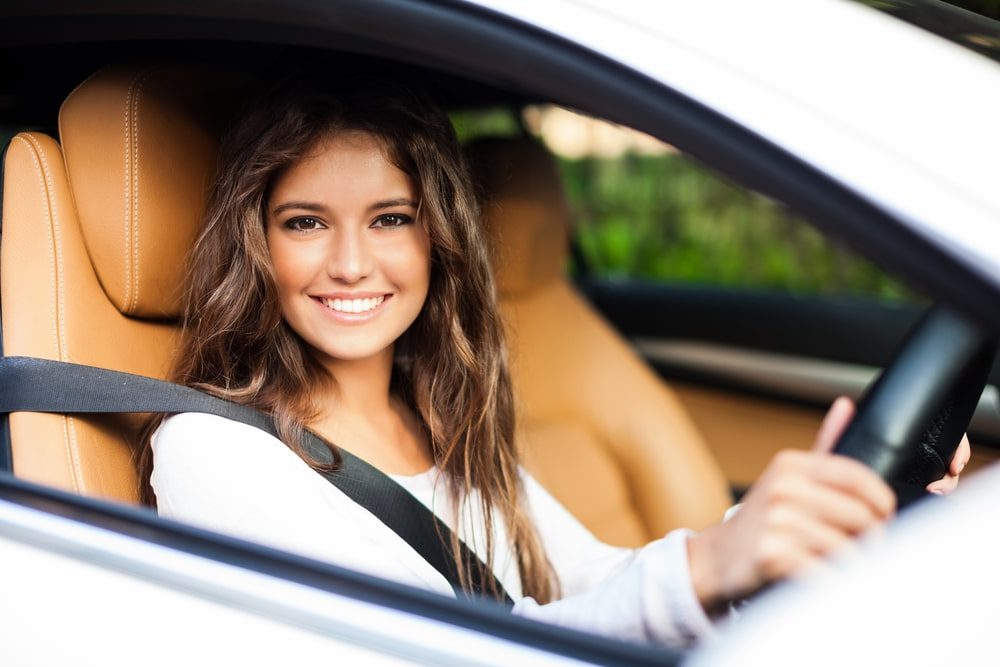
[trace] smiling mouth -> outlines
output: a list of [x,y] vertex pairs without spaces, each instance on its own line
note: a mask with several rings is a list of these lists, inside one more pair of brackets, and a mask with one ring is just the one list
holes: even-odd
[[327,308],[337,313],[352,314],[364,314],[369,313],[375,310],[385,301],[386,295],[371,298],[349,299],[336,298],[332,299],[319,297],[316,299]]

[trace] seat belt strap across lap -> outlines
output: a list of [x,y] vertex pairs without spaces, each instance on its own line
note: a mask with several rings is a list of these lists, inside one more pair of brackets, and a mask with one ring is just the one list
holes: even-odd
[[[173,413],[194,412],[211,414],[253,426],[277,437],[275,426],[271,417],[250,407],[213,396],[193,388],[143,376],[89,366],[36,358],[11,356],[0,358],[0,413],[27,412],[82,414],[125,413]],[[460,597],[471,596],[459,584],[456,564],[450,548],[451,530],[426,507],[395,481],[366,462],[344,450],[338,449],[341,461],[336,470],[319,473],[354,501],[369,511],[404,540],[422,557],[443,575]],[[467,565],[473,595],[483,595],[487,589],[480,575],[479,558],[462,542],[461,556]],[[310,454],[320,461],[333,462],[333,454],[325,442],[306,430],[304,440]],[[504,604],[511,607],[512,601],[496,580]],[[492,576],[483,566],[483,576]]]

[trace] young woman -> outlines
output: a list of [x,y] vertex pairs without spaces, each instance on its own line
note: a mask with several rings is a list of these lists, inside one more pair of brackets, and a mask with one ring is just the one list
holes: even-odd
[[[461,152],[447,117],[424,98],[399,86],[368,87],[324,93],[292,88],[269,95],[239,122],[225,140],[203,230],[192,254],[185,324],[174,380],[271,413],[277,422],[280,440],[251,427],[209,415],[177,414],[157,424],[146,452],[147,498],[162,514],[446,594],[454,594],[444,578],[388,528],[317,474],[301,443],[304,428],[368,461],[389,475],[438,515],[474,550],[515,601],[513,613],[620,637],[685,645],[713,631],[709,615],[774,580],[802,570],[893,513],[894,501],[889,488],[857,462],[821,454],[785,453],[774,461],[734,519],[698,534],[678,530],[636,551],[601,545],[517,464],[511,389],[485,242]],[[849,403],[834,407],[817,443],[826,448],[849,418]],[[954,474],[969,455],[964,447],[952,466]]]

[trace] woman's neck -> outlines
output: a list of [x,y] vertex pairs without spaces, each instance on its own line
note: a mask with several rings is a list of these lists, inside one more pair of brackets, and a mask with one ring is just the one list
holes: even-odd
[[390,408],[390,387],[393,364],[393,349],[389,348],[374,356],[356,360],[327,359],[323,364],[334,380],[319,396],[320,404],[333,411],[363,414],[367,412],[383,413]]
[[391,395],[390,388],[393,366],[393,350],[389,349],[375,356],[359,360],[328,360],[323,364],[333,377],[333,382],[316,396],[321,409],[319,417],[311,423],[310,427],[328,439],[388,474],[413,475],[427,470],[433,463],[429,441],[418,419],[403,401]]

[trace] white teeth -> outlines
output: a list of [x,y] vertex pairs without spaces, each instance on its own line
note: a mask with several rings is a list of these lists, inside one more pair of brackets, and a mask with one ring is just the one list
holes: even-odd
[[353,299],[322,299],[323,304],[336,312],[357,313],[368,312],[378,307],[384,300],[384,296],[380,296],[375,298]]

